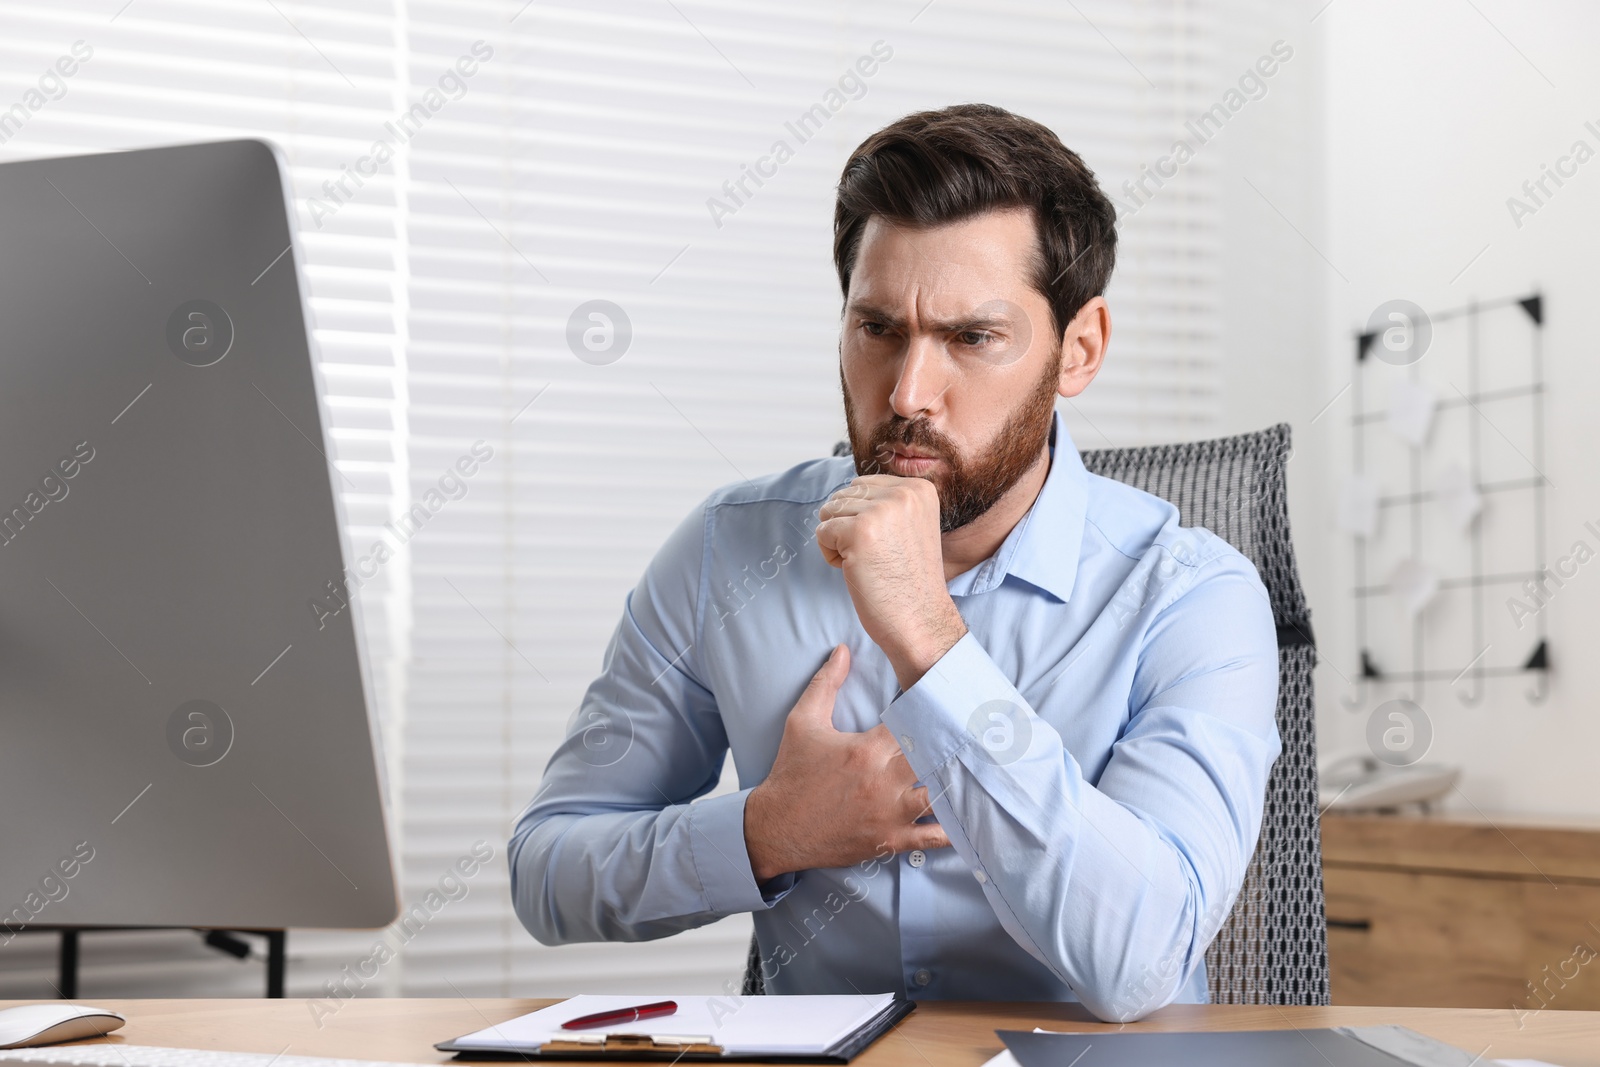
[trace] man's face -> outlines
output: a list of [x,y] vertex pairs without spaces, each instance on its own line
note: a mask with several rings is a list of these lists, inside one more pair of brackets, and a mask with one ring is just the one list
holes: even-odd
[[1060,376],[1061,338],[1052,328],[1049,306],[1030,280],[1038,241],[1030,212],[1005,209],[932,229],[914,230],[875,216],[863,228],[840,333],[841,376],[849,435],[858,473],[924,477],[939,490],[942,532],[961,528],[986,512],[1043,457]]

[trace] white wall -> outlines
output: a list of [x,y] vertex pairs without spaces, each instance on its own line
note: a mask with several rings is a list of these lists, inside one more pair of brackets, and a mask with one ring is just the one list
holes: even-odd
[[[1317,672],[1323,754],[1365,750],[1365,722],[1375,703],[1407,691],[1387,686],[1352,710],[1340,698],[1354,696],[1353,541],[1335,529],[1338,484],[1351,463],[1351,416],[1352,337],[1376,306],[1398,296],[1435,311],[1540,288],[1545,295],[1546,428],[1550,559],[1565,555],[1579,538],[1600,549],[1583,523],[1600,517],[1600,476],[1593,467],[1596,328],[1589,313],[1600,270],[1591,244],[1600,232],[1600,161],[1591,161],[1518,228],[1505,202],[1580,139],[1600,151],[1600,139],[1583,124],[1600,118],[1592,45],[1600,28],[1600,11],[1586,3],[1429,0],[1399,5],[1370,0],[1336,0],[1311,23],[1323,0],[1300,6],[1301,31],[1325,57],[1325,143],[1306,147],[1325,161],[1323,219],[1313,203],[1282,207],[1309,239],[1279,235],[1280,260],[1242,262],[1225,335],[1235,341],[1237,389],[1229,420],[1237,429],[1290,417],[1300,446],[1292,468],[1295,535],[1324,663]],[[1529,704],[1523,677],[1491,680],[1476,707],[1461,702],[1470,683],[1436,682],[1417,698],[1434,727],[1431,758],[1461,764],[1466,776],[1447,806],[1465,813],[1600,814],[1593,772],[1600,731],[1590,695],[1600,680],[1592,646],[1600,619],[1600,566],[1584,567],[1552,598],[1545,613],[1555,667],[1547,704]],[[1486,462],[1505,478],[1532,474],[1532,432],[1526,404],[1504,403],[1440,415],[1425,472],[1459,444],[1466,420],[1479,417]],[[1481,520],[1492,542],[1488,567],[1525,565],[1529,493],[1490,497]],[[1464,599],[1444,596],[1424,615],[1434,667],[1461,666],[1472,657]],[[1485,376],[1508,382],[1524,374],[1525,349],[1518,312],[1495,323],[1484,318]],[[1512,588],[1496,587],[1485,597],[1490,647],[1483,664],[1520,660],[1533,627],[1516,630],[1504,603]],[[1444,326],[1418,368],[1444,394],[1463,388],[1460,329]],[[1326,300],[1325,323],[1297,330],[1286,318],[1287,293],[1317,285]],[[1389,635],[1373,654],[1403,669],[1409,658],[1392,604],[1374,603],[1371,616]],[[1456,574],[1466,557],[1433,523],[1421,557]],[[1386,493],[1404,488],[1409,471],[1385,469]],[[1280,169],[1298,146],[1277,146]]]
[[[1218,433],[1245,433],[1285,420],[1293,426],[1297,452],[1303,443],[1305,428],[1320,406],[1312,378],[1307,374],[1308,360],[1328,331],[1321,293],[1326,268],[1304,239],[1324,229],[1327,189],[1322,131],[1326,34],[1294,6],[1264,4],[1260,23],[1236,26],[1220,66],[1228,72],[1242,71],[1279,40],[1294,51],[1268,83],[1268,93],[1231,123],[1215,143],[1224,170],[1219,185],[1223,226],[1221,313],[1225,391]],[[1298,531],[1306,524],[1299,509],[1307,482],[1296,459],[1291,467],[1290,486]]]

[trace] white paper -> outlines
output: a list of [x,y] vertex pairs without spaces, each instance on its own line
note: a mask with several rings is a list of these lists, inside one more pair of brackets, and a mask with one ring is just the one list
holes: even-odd
[[[583,1035],[644,1034],[667,1039],[690,1037],[709,1038],[729,1055],[770,1054],[819,1055],[888,1009],[893,994],[727,997],[646,995],[582,995],[456,1039],[458,1044],[484,1048],[519,1048],[540,1045],[557,1037],[569,1039]],[[562,1023],[579,1017],[669,999],[676,1001],[678,1009],[673,1015],[656,1017],[633,1023],[573,1031],[561,1030]]]
[[[983,1067],[1021,1067],[1020,1062],[1016,1060],[1008,1048],[984,1062]],[[1065,1034],[1076,1033],[1073,1031],[1054,1031],[1035,1026],[1031,1032],[1037,1034],[1051,1033],[1056,1034]]]
[[1465,468],[1452,462],[1441,470],[1438,483],[1438,499],[1448,520],[1457,532],[1466,532],[1482,508],[1482,499]]
[[1402,382],[1396,386],[1391,396],[1387,424],[1390,430],[1415,447],[1420,447],[1425,443],[1432,423],[1436,400],[1432,391],[1422,383]]
[[1338,509],[1338,525],[1341,530],[1362,538],[1370,538],[1375,532],[1378,519],[1379,488],[1375,480],[1359,475],[1353,475],[1343,484]]
[[1391,574],[1389,582],[1391,589],[1409,614],[1415,615],[1421,612],[1433,598],[1439,588],[1439,577],[1433,570],[1415,559],[1401,560]]

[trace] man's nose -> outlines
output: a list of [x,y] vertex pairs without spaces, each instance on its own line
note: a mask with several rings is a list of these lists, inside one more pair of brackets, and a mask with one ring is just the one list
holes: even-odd
[[897,415],[909,419],[924,413],[931,413],[949,386],[945,354],[936,339],[923,335],[914,335],[908,343],[900,374],[890,399],[892,409]]

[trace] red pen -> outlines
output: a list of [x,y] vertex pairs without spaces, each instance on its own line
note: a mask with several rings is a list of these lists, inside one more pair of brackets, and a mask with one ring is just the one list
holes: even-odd
[[629,1023],[645,1018],[674,1014],[678,1008],[675,1001],[668,1000],[627,1008],[610,1010],[580,1017],[561,1024],[562,1028],[570,1030]]

